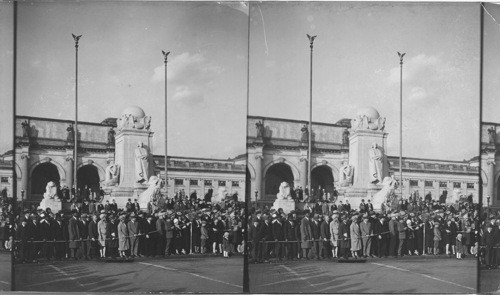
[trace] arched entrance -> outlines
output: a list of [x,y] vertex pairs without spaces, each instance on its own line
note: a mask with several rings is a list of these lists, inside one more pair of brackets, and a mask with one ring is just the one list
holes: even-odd
[[32,173],[31,178],[31,190],[29,198],[40,199],[45,191],[47,183],[51,181],[55,183],[58,187],[60,183],[60,176],[57,168],[53,163],[47,162],[48,163],[43,163],[35,167]]
[[316,192],[321,186],[321,188],[326,190],[326,192],[332,194],[334,189],[334,179],[333,175],[332,170],[329,166],[323,165],[322,166],[318,166],[311,170],[311,177],[312,187]]
[[[79,189],[83,194],[83,196],[86,196],[84,189],[87,188],[95,192],[99,191],[100,184],[100,180],[98,170],[96,166],[90,165],[84,165],[78,169],[77,174],[77,184]],[[88,190],[86,194],[89,194]]]
[[282,163],[278,163],[271,166],[267,171],[265,177],[265,197],[268,199],[275,199],[276,195],[279,191],[279,187],[282,182],[287,182],[293,190],[294,182],[294,178],[293,173],[291,169],[287,164]]
[[245,191],[245,201],[248,202],[250,201],[252,196],[251,193],[251,175],[249,170],[247,168],[246,170],[246,174]]

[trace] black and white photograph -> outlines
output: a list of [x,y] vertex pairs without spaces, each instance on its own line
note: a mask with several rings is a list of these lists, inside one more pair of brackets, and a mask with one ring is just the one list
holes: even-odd
[[93,1],[30,0],[0,2],[0,293],[99,293],[318,294],[495,294],[500,292],[500,105],[498,101],[500,70],[500,4],[492,2],[270,1],[155,0]]
[[248,172],[251,186],[249,217],[249,291],[260,293],[476,293],[477,243],[474,233],[479,225],[479,116],[480,6],[473,3],[346,3],[323,2],[279,3],[251,3],[249,91],[249,109],[247,137]]
[[14,231],[15,223],[11,214],[14,204],[13,191],[14,187],[13,170],[13,121],[14,117],[13,106],[13,60],[13,56],[14,52],[13,47],[14,34],[13,23],[13,6],[6,3],[0,3],[0,38],[3,42],[0,42],[0,99],[1,103],[0,112],[0,292],[9,291],[12,289],[11,261],[11,252],[14,242]]
[[17,209],[11,213],[17,225],[13,250],[15,291],[88,292],[164,292],[239,293],[243,291],[244,216],[246,151],[245,147],[248,38],[248,9],[244,3],[148,2],[17,2],[17,29],[15,147],[15,174],[17,178]]
[[498,4],[484,3],[482,7],[483,19],[483,40],[482,87],[483,91],[482,102],[481,153],[481,172],[480,176],[483,184],[483,206],[482,223],[478,232],[481,245],[480,258],[480,292],[485,293],[500,292],[500,271],[498,267],[500,263],[500,187],[499,183],[500,173],[498,166],[500,162],[500,141],[496,138],[500,130],[500,106],[497,95],[499,90],[498,81],[500,74],[500,58],[496,50],[500,44],[500,8]]

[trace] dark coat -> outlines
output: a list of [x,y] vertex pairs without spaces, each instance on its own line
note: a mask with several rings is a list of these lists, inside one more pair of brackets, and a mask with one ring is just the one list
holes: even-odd
[[94,238],[96,241],[98,238],[98,234],[97,223],[92,220],[88,225],[88,234],[90,238]]
[[274,240],[283,241],[285,240],[285,235],[282,223],[277,221],[274,221],[272,224],[272,232]]
[[312,239],[316,240],[320,239],[320,225],[318,221],[316,220],[312,220],[310,224],[312,236]]
[[262,224],[262,233],[261,240],[269,241],[273,241],[273,232],[271,223],[266,224],[264,221]]
[[292,221],[285,221],[283,225],[285,240],[291,241],[295,241],[297,240],[296,231],[296,227],[294,222]]
[[325,220],[321,223],[320,227],[320,231],[321,237],[323,239],[330,239],[330,234],[329,225],[327,221]]
[[350,248],[350,228],[348,224],[343,222],[340,222],[339,227],[339,240],[340,242],[339,247],[342,248]]
[[69,248],[78,248],[80,245],[81,234],[80,231],[79,221],[73,217],[71,217],[68,223],[68,228],[69,244]]

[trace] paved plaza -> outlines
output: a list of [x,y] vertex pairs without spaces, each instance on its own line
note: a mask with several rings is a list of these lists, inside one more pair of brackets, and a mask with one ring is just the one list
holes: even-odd
[[490,293],[495,292],[500,293],[500,269],[496,269],[490,270],[482,269],[480,273],[481,278],[480,289],[481,293]]
[[275,292],[288,293],[379,293],[383,294],[392,293],[476,293],[476,280],[477,266],[475,258],[469,258],[462,260],[419,256],[397,259],[368,259],[366,263],[338,263],[332,260],[312,261],[296,261],[265,264],[253,264],[249,265],[250,281],[250,291],[254,293],[271,293]]
[[0,251],[0,291],[10,291],[11,289],[11,252],[2,251],[1,253]]
[[188,292],[231,293],[241,293],[243,289],[243,259],[240,255],[228,259],[210,256],[187,256],[163,259],[147,258],[134,259],[134,262],[110,263],[95,261],[63,261],[34,264],[16,264],[15,269],[16,291],[77,292],[167,292],[173,293]]

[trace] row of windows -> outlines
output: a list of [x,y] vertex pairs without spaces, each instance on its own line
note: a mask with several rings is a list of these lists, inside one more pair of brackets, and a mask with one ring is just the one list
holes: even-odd
[[[200,185],[198,180],[189,179],[189,185],[192,186],[196,186]],[[184,179],[175,179],[174,181],[175,185],[184,185]],[[213,184],[212,180],[204,180],[204,186],[212,186]],[[232,188],[233,187],[239,187],[239,181],[231,181]],[[223,187],[226,186],[226,181],[218,181],[218,185],[219,187]]]
[[[424,181],[425,188],[426,187],[434,187],[434,182],[432,181]],[[419,181],[417,180],[409,180],[410,186],[419,186]],[[448,186],[447,182],[439,182],[439,187],[442,188],[447,188]],[[453,188],[461,188],[461,182],[453,182]],[[474,183],[467,183],[466,185],[467,189],[474,189]]]
[[0,180],[1,183],[9,183],[9,177],[1,177]]

